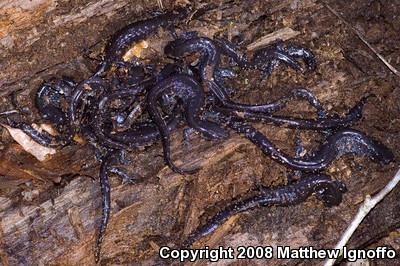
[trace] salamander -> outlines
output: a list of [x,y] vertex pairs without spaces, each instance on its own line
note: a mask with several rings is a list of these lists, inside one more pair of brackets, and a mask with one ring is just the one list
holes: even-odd
[[180,9],[181,10],[167,12],[158,16],[148,19],[135,22],[124,27],[114,34],[108,43],[105,49],[105,56],[103,62],[99,66],[94,75],[95,76],[103,76],[114,63],[118,63],[122,61],[122,57],[131,46],[134,43],[147,37],[153,33],[158,29],[162,27],[167,27],[174,24],[188,15],[188,10],[184,8]]
[[238,133],[244,136],[263,151],[263,153],[275,160],[295,170],[310,171],[318,171],[323,169],[330,165],[335,159],[346,154],[368,155],[373,160],[384,164],[388,164],[394,160],[394,155],[388,148],[381,143],[371,138],[358,130],[346,128],[340,129],[330,135],[322,145],[315,151],[313,156],[309,156],[307,159],[292,157],[279,150],[267,137],[242,119],[236,116],[230,116],[220,115],[224,122],[228,127],[233,129]]
[[203,237],[208,235],[214,231],[227,220],[234,215],[240,213],[259,207],[268,207],[273,205],[280,206],[288,206],[300,204],[313,194],[328,207],[338,206],[342,200],[342,194],[347,191],[345,184],[339,181],[333,180],[327,175],[319,173],[316,174],[310,174],[302,178],[296,183],[275,188],[263,188],[257,195],[249,197],[243,197],[243,199],[229,205],[215,215],[204,225],[199,227],[188,236],[183,245],[185,247],[189,247],[193,243]]
[[157,107],[157,103],[162,94],[166,93],[168,91],[173,91],[174,95],[180,99],[184,108],[184,113],[185,119],[188,125],[206,137],[212,139],[218,139],[225,138],[227,135],[224,129],[215,123],[201,119],[199,115],[204,104],[204,95],[198,83],[190,76],[182,74],[176,74],[160,82],[148,92],[146,100],[148,111],[155,124],[158,126],[162,139],[165,160],[172,170],[179,173],[190,172],[193,171],[185,171],[174,165],[170,156],[170,146],[169,133],[167,129],[165,120],[162,117]]

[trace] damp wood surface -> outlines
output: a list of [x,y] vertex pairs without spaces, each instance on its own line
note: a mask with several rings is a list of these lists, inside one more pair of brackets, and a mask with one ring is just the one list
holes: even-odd
[[[195,245],[199,246],[312,246],[316,248],[333,248],[367,194],[371,195],[379,191],[393,177],[399,166],[400,134],[400,82],[340,20],[329,12],[320,2],[311,0],[260,1],[162,1],[164,8],[190,3],[194,11],[208,5],[210,9],[185,25],[178,25],[179,29],[196,30],[207,36],[220,35],[229,38],[240,36],[243,48],[287,31],[288,41],[304,45],[315,53],[318,64],[316,72],[303,74],[281,67],[267,80],[261,81],[259,73],[243,72],[231,84],[239,89],[235,99],[248,103],[258,103],[280,98],[297,86],[309,88],[331,113],[344,114],[365,94],[373,93],[377,96],[367,102],[361,120],[354,126],[391,148],[397,160],[389,165],[381,166],[364,157],[346,156],[335,161],[325,172],[346,183],[348,191],[339,207],[326,208],[313,197],[298,206],[262,208],[243,213],[231,219],[213,234]],[[290,170],[265,156],[248,141],[232,132],[226,141],[207,141],[196,135],[192,136],[189,147],[183,143],[180,129],[173,136],[173,159],[186,167],[202,167],[198,173],[184,176],[173,173],[163,164],[161,144],[127,154],[131,162],[128,171],[142,180],[135,184],[122,184],[120,178],[112,177],[112,215],[102,249],[101,265],[162,265],[167,263],[158,258],[158,247],[165,245],[175,247],[200,224],[204,223],[230,202],[256,190],[260,186],[277,186],[285,184]],[[101,213],[100,192],[98,181],[99,164],[88,145],[77,145],[63,148],[49,161],[39,162],[20,148],[4,129],[0,129],[0,265],[94,265],[93,248]],[[158,1],[99,1],[1,0],[0,8],[0,112],[11,110],[10,97],[13,92],[18,92],[18,102],[32,107],[33,94],[40,83],[52,77],[71,76],[78,80],[88,77],[96,67],[96,63],[81,56],[91,48],[97,57],[109,36],[118,29],[134,21],[152,16],[159,8]],[[338,11],[396,68],[400,70],[400,16],[400,1],[327,1]],[[387,245],[400,251],[400,187],[396,187],[364,220],[348,244],[353,248],[369,248],[379,245]],[[295,137],[297,132],[308,150],[316,147],[322,137],[318,133],[258,124],[258,128],[284,151],[293,154]],[[308,116],[313,112],[303,102],[297,102],[281,113]],[[323,261],[281,260],[271,259],[269,265],[321,265]],[[158,32],[151,43],[155,51],[172,38],[167,32]],[[266,265],[264,260],[234,261],[220,261],[217,265]],[[395,261],[376,260],[377,265],[397,265]],[[208,265],[208,261],[200,261],[194,265]],[[35,117],[26,117],[30,121],[35,121]]]

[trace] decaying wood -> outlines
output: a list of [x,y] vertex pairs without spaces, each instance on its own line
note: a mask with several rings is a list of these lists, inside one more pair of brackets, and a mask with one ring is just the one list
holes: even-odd
[[82,3],[78,1],[72,2],[66,2],[54,0],[41,0],[29,1],[23,0],[15,1],[8,0],[0,2],[0,47],[1,51],[0,58],[0,95],[5,95],[10,92],[31,85],[30,81],[36,78],[39,72],[62,64],[65,73],[65,63],[70,62],[76,67],[76,60],[82,55],[83,51],[97,42],[107,39],[115,30],[115,24],[122,20],[134,21],[148,10],[154,10],[157,6],[156,1],[144,1],[138,0],[134,2],[125,0],[118,0],[86,1]]
[[326,3],[323,4],[336,16],[347,25],[366,46],[376,55],[378,59],[382,61],[383,64],[392,72],[399,77],[400,77],[400,72],[385,59],[365,38],[357,29],[352,26],[339,14]]
[[19,143],[27,152],[31,154],[40,161],[44,161],[48,159],[58,151],[54,148],[47,147],[43,146],[36,142],[20,129],[16,128],[13,128],[3,124],[1,125],[6,128],[15,141]]
[[250,51],[262,48],[267,46],[273,42],[279,39],[285,41],[295,37],[301,33],[290,28],[284,28],[279,30],[272,33],[266,35],[255,41],[247,46],[247,49]]
[[[394,177],[393,177],[381,191],[372,197],[370,195],[366,195],[365,199],[358,211],[356,215],[351,222],[346,230],[341,237],[339,242],[336,244],[335,249],[341,250],[341,255],[343,255],[343,250],[352,236],[366,216],[391,192],[396,186],[400,180],[400,170],[398,170]],[[331,258],[325,262],[324,266],[330,266],[334,265],[334,264],[337,259]]]
[[[177,246],[192,231],[228,203],[250,192],[261,184],[271,186],[285,183],[288,170],[265,156],[246,140],[232,133],[231,139],[221,142],[211,142],[195,137],[189,146],[182,145],[180,137],[174,136],[173,156],[178,165],[183,164],[185,168],[202,167],[198,174],[184,176],[173,173],[163,164],[160,144],[128,155],[132,163],[126,167],[133,175],[141,177],[142,181],[132,185],[122,185],[118,178],[112,177],[112,216],[103,245],[102,264],[132,264],[159,265],[158,250],[162,245]],[[90,149],[82,144],[64,148],[52,160],[40,163],[2,134],[0,152],[0,174],[8,177],[0,177],[0,261],[4,265],[94,265],[93,252],[95,236],[101,213],[100,192],[97,178],[99,165]],[[380,140],[393,149],[398,159],[400,147],[398,140],[398,103],[400,94],[393,84],[377,75],[361,73],[345,60],[345,45],[352,42],[351,38],[330,41],[339,26],[329,21],[321,6],[314,1],[259,1],[238,3],[234,1],[212,1],[216,9],[221,6],[221,15],[211,9],[202,22],[191,22],[190,27],[211,35],[227,30],[230,38],[239,32],[252,37],[247,43],[251,43],[270,32],[285,28],[296,29],[294,39],[304,41],[316,52],[319,63],[318,75],[304,77],[292,72],[270,77],[270,86],[279,91],[291,78],[296,80],[287,86],[308,85],[329,110],[341,114],[351,106],[366,92],[374,93],[379,96],[366,105],[365,117],[357,126]],[[168,1],[110,1],[7,0],[0,2],[0,94],[2,98],[0,113],[11,109],[7,95],[16,90],[29,99],[37,86],[42,80],[52,76],[70,75],[79,80],[92,71],[94,65],[81,57],[84,50],[98,43],[100,48],[106,39],[117,29],[148,14],[147,10],[156,10],[160,2],[167,9],[176,3]],[[364,158],[348,156],[334,163],[326,172],[347,184],[348,190],[341,205],[333,208],[324,208],[314,197],[299,205],[287,208],[265,208],[238,215],[229,220],[214,234],[200,241],[197,245],[224,246],[313,246],[317,248],[332,248],[356,212],[365,195],[377,193],[391,178],[399,166],[395,163],[382,167]],[[400,188],[398,187],[367,216],[350,241],[350,247],[365,247],[387,235],[400,225]],[[275,127],[261,127],[275,144],[291,153],[294,131]],[[258,79],[250,79],[250,86],[241,85],[250,102],[276,92],[267,86],[254,91]],[[282,265],[317,264],[323,261],[273,260],[268,263]],[[306,146],[313,142],[314,133],[303,132]],[[279,22],[270,22],[267,31],[262,21],[263,15]],[[368,71],[383,71],[377,66],[368,64]],[[265,266],[265,260],[248,262]],[[301,109],[306,105],[298,104],[293,110]],[[198,261],[195,265],[204,265],[207,261]],[[230,22],[243,18],[238,24]],[[242,16],[251,7],[251,13]],[[193,1],[175,1],[189,3]]]
[[[58,192],[58,196],[46,200],[38,204],[25,203],[19,208],[14,208],[7,201],[1,202],[1,226],[3,233],[3,248],[6,252],[2,255],[12,264],[50,263],[56,265],[87,264],[93,263],[92,253],[96,226],[100,217],[99,187],[96,181],[86,177],[80,177],[74,179]],[[150,253],[157,257],[157,250],[146,247],[151,239],[159,246],[167,244],[171,245],[178,244],[181,240],[179,235],[174,235],[174,227],[180,223],[179,215],[175,215],[178,202],[168,200],[177,196],[177,189],[189,182],[184,177],[162,167],[158,174],[159,182],[153,183],[141,183],[133,185],[120,185],[117,180],[112,190],[112,217],[104,245],[103,261],[118,261],[118,257],[133,257],[140,258]],[[213,246],[223,237],[227,246],[246,243],[261,245],[289,245],[293,246],[312,245],[319,247],[330,247],[340,235],[340,228],[345,228],[347,220],[351,218],[356,210],[357,200],[366,191],[373,193],[376,189],[376,183],[371,183],[361,192],[356,189],[351,180],[346,180],[350,193],[346,194],[344,204],[328,210],[314,200],[309,201],[296,207],[284,208],[261,209],[240,215],[226,225],[203,244]],[[247,142],[238,137],[234,137],[230,140],[210,148],[203,152],[199,152],[200,146],[194,147],[196,155],[185,159],[185,166],[203,166],[203,171],[189,179],[203,178],[198,183],[207,182],[203,172],[207,172],[227,156],[231,156]],[[382,230],[391,228],[400,222],[400,217],[395,215],[400,207],[397,195],[400,191],[398,187],[389,198],[383,202],[386,210],[393,210],[393,219],[380,220],[382,212],[372,213],[370,219],[378,219],[380,230],[368,231],[368,240],[388,232]],[[229,224],[234,224],[238,217],[240,227],[248,228],[248,233],[236,233]],[[262,239],[256,229],[255,221],[262,224],[268,224],[267,231],[262,232]],[[356,234],[361,244],[365,234]],[[337,229],[332,229],[332,223],[338,225]],[[190,200],[191,195],[185,195],[186,200]],[[192,227],[197,226],[198,222],[192,222]],[[308,217],[306,221],[296,217]],[[151,175],[144,178],[151,179]],[[383,180],[378,184],[384,184]]]

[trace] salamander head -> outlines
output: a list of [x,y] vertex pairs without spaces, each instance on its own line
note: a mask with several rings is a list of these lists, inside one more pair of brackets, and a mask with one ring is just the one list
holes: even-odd
[[379,162],[383,164],[388,164],[394,160],[394,155],[390,149],[380,142],[375,140],[363,133],[357,130],[351,129],[346,129],[339,131],[328,141],[334,145],[339,156],[350,153],[361,155],[366,155],[370,157],[373,161]]
[[336,206],[340,204],[342,200],[342,196],[347,190],[345,184],[340,181],[339,181],[334,180],[323,183],[321,183],[316,191],[316,197],[323,202],[325,206],[330,207]]
[[388,164],[393,161],[394,161],[394,155],[392,151],[382,143],[371,138],[367,138],[369,139],[364,139],[366,144],[366,149],[371,157],[371,159],[382,164]]

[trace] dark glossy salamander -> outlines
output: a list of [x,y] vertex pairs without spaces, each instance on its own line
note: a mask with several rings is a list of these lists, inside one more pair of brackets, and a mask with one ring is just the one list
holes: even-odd
[[[177,64],[166,64],[159,73],[153,73],[152,77],[139,83],[131,89],[132,91],[136,90],[135,95],[145,92],[159,82],[175,74],[191,74],[189,69],[185,66],[181,66]],[[145,102],[143,101],[140,102],[134,101],[130,107],[128,112],[123,113],[123,112],[116,115],[113,121],[115,131],[120,132],[127,130],[132,127],[136,120],[142,115],[145,110]],[[167,94],[163,94],[160,100],[161,108],[168,113],[172,112],[174,110],[177,103],[175,97],[171,97]],[[132,98],[134,95],[126,95],[127,88],[105,96],[103,100],[111,101],[116,98]],[[174,112],[176,113],[176,109]]]
[[[130,129],[137,121],[143,114],[144,110],[144,104],[143,100],[138,102],[138,100],[135,94],[130,95],[128,94],[125,98],[120,100],[126,102],[121,106],[117,109],[112,111],[108,114],[111,119],[113,126],[113,132],[122,132]],[[122,91],[118,91],[112,94],[116,94],[117,96],[108,95],[104,97],[100,103],[98,108],[107,108],[108,102],[112,102],[114,97],[114,99],[122,98],[127,92],[131,90],[124,90]],[[101,114],[104,118],[101,119],[107,119],[104,114]],[[100,107],[102,105],[102,101],[105,107]],[[105,106],[104,104],[104,100],[106,100]],[[133,89],[133,90],[137,91],[137,89]]]
[[[272,73],[273,69],[283,62],[293,69],[305,72],[305,70],[296,59],[302,59],[304,62],[307,70],[314,70],[316,67],[316,62],[314,54],[308,49],[298,45],[285,43],[280,38],[272,45],[256,50],[250,60],[241,52],[237,46],[225,39],[221,38],[215,38],[212,40],[205,37],[199,37],[196,32],[186,32],[179,38],[168,44],[164,49],[165,54],[175,57],[180,57],[185,53],[199,52],[199,48],[206,48],[210,53],[210,49],[217,52],[217,56],[224,55],[233,60],[240,68],[253,68],[258,69],[264,72],[268,75]],[[208,43],[201,44],[202,41],[207,42],[212,42],[212,46]],[[182,54],[182,46],[186,50]],[[185,48],[188,46],[193,46],[189,49]],[[197,43],[199,47],[194,47]],[[218,61],[216,67],[218,67],[219,62]]]
[[125,89],[127,87],[131,87],[139,84],[145,80],[147,76],[147,72],[144,66],[134,65],[133,65],[128,68],[126,68],[116,71],[111,76],[111,83],[113,87],[117,90],[121,89]]
[[174,165],[170,156],[170,146],[169,133],[167,129],[167,125],[160,112],[157,105],[158,101],[162,95],[168,92],[173,92],[175,96],[179,98],[183,106],[185,119],[188,125],[206,137],[212,139],[216,139],[225,138],[227,135],[223,128],[222,128],[217,124],[209,121],[203,120],[199,117],[201,111],[204,104],[204,94],[198,83],[191,76],[180,74],[176,74],[160,82],[147,93],[147,108],[150,115],[160,132],[163,145],[164,155],[164,159],[173,171],[180,173],[189,172],[194,172],[192,171],[186,171]]
[[43,130],[39,130],[31,125],[24,122],[17,122],[7,117],[7,124],[12,127],[21,129],[26,134],[32,138],[36,142],[47,147],[58,147],[66,145],[72,141],[72,135],[68,128],[62,128],[69,123],[68,115],[62,108],[62,104],[68,104],[73,90],[76,84],[70,77],[63,77],[60,79],[52,79],[49,81],[42,84],[35,94],[35,105],[42,118],[49,121],[58,127],[59,132],[61,135],[54,136]]
[[[123,163],[122,152],[149,145],[162,138],[165,162],[178,173],[191,172],[176,167],[170,157],[169,135],[183,119],[190,127],[211,139],[225,138],[227,133],[222,126],[228,126],[243,135],[276,160],[292,168],[305,171],[317,171],[326,167],[337,157],[349,153],[367,155],[378,162],[387,163],[393,160],[393,154],[384,146],[358,131],[350,129],[342,129],[330,135],[315,154],[301,158],[288,156],[275,147],[266,137],[245,122],[251,120],[266,122],[297,128],[318,130],[343,128],[360,119],[365,99],[361,100],[344,118],[329,117],[316,97],[306,89],[294,89],[290,94],[274,102],[258,105],[241,104],[231,101],[229,91],[223,83],[225,78],[236,76],[232,69],[220,67],[221,55],[231,59],[228,67],[251,68],[258,69],[269,75],[281,62],[299,71],[315,69],[315,59],[313,54],[305,48],[285,43],[279,40],[273,45],[254,52],[250,61],[232,44],[222,39],[213,40],[193,34],[186,34],[165,46],[166,54],[176,59],[194,53],[201,53],[199,67],[177,63],[167,65],[157,73],[160,65],[146,65],[124,62],[124,56],[135,42],[144,39],[161,27],[171,26],[187,15],[188,11],[169,12],[147,20],[135,22],[116,33],[106,46],[105,58],[94,75],[78,84],[69,79],[47,82],[38,90],[35,101],[37,109],[43,118],[60,127],[61,136],[54,137],[25,123],[18,123],[9,119],[9,124],[22,130],[42,145],[54,147],[67,144],[78,130],[95,149],[96,155],[101,161],[100,180],[102,199],[102,217],[95,252],[97,262],[100,257],[100,250],[110,215],[110,192],[109,175],[116,174],[126,180],[133,180],[118,165]],[[260,206],[297,204],[313,193],[328,206],[338,205],[345,189],[343,184],[322,174],[314,174],[286,187],[263,191],[259,194],[231,205],[189,236],[188,244],[210,233],[232,215]],[[303,119],[270,114],[283,108],[293,99],[304,99],[318,111],[318,119]],[[295,154],[302,154],[299,148]],[[196,79],[203,82],[201,87]],[[108,70],[115,66],[115,71]]]
[[[273,70],[282,62],[294,69],[303,72],[307,70],[313,71],[316,67],[315,57],[311,51],[303,47],[292,44],[286,44],[280,39],[272,45],[255,51],[252,58],[251,63],[249,67],[255,68],[263,71],[267,76],[271,74]],[[305,69],[295,60],[296,58],[303,59],[306,67]]]
[[178,20],[182,19],[187,16],[187,10],[181,9],[182,10],[168,12],[152,18],[140,21],[135,22],[123,28],[116,33],[110,40],[106,47],[105,52],[105,56],[104,60],[96,71],[95,76],[101,76],[110,69],[113,63],[119,63],[124,60],[122,58],[126,52],[134,43],[147,37],[158,29],[162,27],[166,27],[175,24]]
[[[110,105],[114,99],[129,99],[130,104],[136,104],[135,100],[139,94],[148,89],[149,84],[143,85],[143,83],[130,89],[120,90],[105,94],[99,102],[95,116],[92,123],[93,132],[102,143],[104,145],[111,148],[122,149],[133,149],[149,145],[160,138],[160,134],[156,125],[152,122],[135,122],[133,117],[127,118],[121,123],[117,129],[122,126],[127,127],[122,131],[115,131],[115,121],[110,118]],[[175,129],[181,119],[178,108],[174,108],[171,114],[165,118],[168,132],[169,132]],[[143,110],[139,110],[137,116],[141,116]],[[133,119],[127,123],[126,119]],[[132,115],[131,111],[128,115]],[[137,104],[141,105],[142,103]]]
[[[269,122],[271,120],[277,124],[285,118],[280,116],[272,115],[272,113],[279,111],[286,107],[288,103],[294,100],[304,100],[308,102],[312,107],[316,109],[319,119],[328,117],[327,111],[323,108],[322,104],[316,97],[312,92],[307,89],[299,87],[291,90],[288,95],[281,98],[275,101],[261,105],[251,105],[233,104],[225,102],[222,107],[217,107],[224,110],[237,113],[244,117],[248,118],[250,120]],[[299,127],[304,124],[309,125],[311,128],[315,120],[299,119],[287,117],[288,125],[299,125]],[[336,124],[340,122],[351,121],[355,120],[352,116],[343,121],[339,118],[335,120]],[[360,109],[356,108],[351,114],[356,113],[355,111]],[[358,112],[361,112],[364,101],[363,101],[361,106],[361,110]],[[245,106],[247,107],[243,108],[238,106]],[[335,125],[335,122],[330,124]]]
[[96,77],[91,77],[91,78],[84,80],[77,85],[72,94],[68,110],[68,115],[70,122],[71,126],[73,129],[77,128],[84,115],[86,106],[93,105],[96,95],[101,95],[104,91],[108,91],[110,88],[110,84],[106,80]]
[[196,241],[214,231],[229,218],[236,214],[250,210],[259,207],[265,207],[274,205],[279,206],[285,206],[296,205],[306,200],[310,195],[315,194],[316,197],[323,202],[325,206],[330,207],[335,206],[340,204],[342,200],[342,194],[346,192],[347,190],[343,182],[332,180],[328,175],[318,173],[318,174],[309,175],[301,179],[296,183],[272,189],[263,188],[257,195],[240,200],[233,204],[229,205],[223,210],[218,213],[203,226],[200,227],[190,234],[184,244],[186,248]]
[[[143,122],[135,124],[129,129],[122,132],[112,133],[112,127],[107,127],[102,123],[94,123],[93,128],[94,133],[98,139],[105,146],[111,148],[132,150],[141,147],[147,146],[151,144],[160,139],[160,133],[158,127],[153,123]],[[181,118],[177,112],[173,112],[173,114],[165,119],[166,121],[166,126],[168,134],[174,130],[177,126]]]
[[273,159],[296,170],[311,171],[317,171],[325,168],[331,164],[335,159],[343,155],[348,154],[367,155],[373,160],[383,164],[387,164],[394,160],[394,154],[385,146],[381,143],[374,140],[358,130],[350,129],[340,129],[328,137],[324,144],[322,144],[314,154],[306,159],[292,157],[282,152],[260,132],[242,119],[234,116],[225,116],[223,119],[227,126],[233,129],[238,133],[243,135],[263,151],[267,155]]
[[51,122],[58,126],[63,125],[67,123],[68,119],[67,113],[62,109],[62,101],[69,101],[67,100],[70,96],[76,84],[73,80],[69,78],[64,77],[60,80],[55,80],[48,82],[43,83],[36,93],[35,98],[35,105],[40,114],[41,114],[42,118]]
[[219,69],[221,50],[218,49],[214,41],[206,37],[198,37],[197,34],[186,34],[189,36],[184,36],[167,44],[164,49],[164,53],[170,57],[175,58],[180,58],[193,53],[197,52],[201,54],[199,66],[201,80],[204,84],[206,90],[212,91],[217,98],[225,105],[232,107],[242,108],[251,111],[251,110],[245,108],[258,108],[262,110],[263,106],[257,107],[249,105],[234,104],[229,98],[227,90],[221,84],[217,84],[217,81],[221,80],[220,76],[215,73],[219,73]]
[[100,258],[101,247],[105,234],[110,216],[111,206],[111,197],[110,193],[111,189],[109,179],[109,174],[114,174],[118,175],[124,179],[128,178],[132,180],[130,177],[127,177],[126,173],[121,170],[117,167],[114,166],[121,163],[121,155],[119,151],[111,150],[102,158],[102,162],[100,168],[100,184],[102,199],[102,216],[96,241],[95,250],[95,261],[98,262]]
[[17,128],[21,130],[36,142],[44,146],[49,147],[58,147],[67,145],[71,140],[70,136],[69,135],[61,136],[54,136],[50,134],[44,130],[39,130],[28,124],[24,122],[17,122],[9,118],[7,118],[7,123],[10,127]]
[[[267,47],[256,50],[250,60],[248,60],[245,54],[241,52],[237,46],[225,39],[220,38],[216,38],[213,40],[219,51],[228,57],[242,69],[256,69],[261,70],[264,74],[264,78],[270,75],[274,69],[282,63],[282,62],[294,69],[304,73],[305,69],[310,70],[314,70],[316,66],[315,58],[311,51],[303,47],[292,44],[285,44],[282,40],[278,40],[273,44]],[[228,92],[232,92],[236,90],[226,87],[223,77],[216,72],[214,77],[217,84],[223,89]],[[306,68],[303,68],[301,64],[295,59],[303,59]]]
[[[256,105],[241,104],[231,101],[227,90],[217,81],[221,78],[215,76],[215,74],[219,68],[221,51],[229,55],[233,56],[233,49],[230,47],[226,47],[220,42],[218,43],[220,50],[215,44],[213,40],[205,37],[196,37],[187,39],[183,38],[169,43],[164,49],[164,53],[173,58],[179,58],[192,53],[199,52],[201,53],[200,64],[200,73],[202,80],[202,82],[206,84],[206,88],[214,93],[215,96],[221,101],[223,106],[234,109],[237,111],[258,112],[265,113],[270,113],[282,108],[282,102]],[[235,56],[240,64],[246,64],[242,62],[241,55]],[[261,55],[256,57],[257,58],[257,62],[263,58]],[[262,55],[266,56],[267,52]],[[308,100],[310,98],[304,97]]]
[[[84,131],[86,136],[93,140],[90,142],[98,149],[102,149],[95,142],[100,142],[102,146],[115,149],[133,149],[149,145],[160,138],[160,134],[156,125],[151,122],[136,122],[135,119],[142,115],[144,108],[142,101],[136,104],[136,98],[154,85],[158,81],[162,80],[175,71],[180,71],[182,67],[176,66],[167,66],[160,73],[135,85],[126,87],[120,86],[115,91],[110,91],[110,86],[107,81],[98,77],[93,77],[82,82],[74,92],[73,103],[70,107],[70,112],[79,114],[75,117],[76,124],[80,121],[85,123],[89,122],[90,126],[86,126]],[[178,124],[181,119],[178,108],[174,108],[171,114],[165,118],[168,131],[172,131]],[[130,109],[126,117],[123,111],[114,110],[114,116],[110,111],[113,100],[119,100],[124,102],[123,106],[117,108],[125,108],[127,104],[132,105],[134,109]],[[87,122],[82,121],[82,114],[85,110],[86,105],[91,106],[90,110],[86,110],[85,114]]]
[[100,184],[102,199],[102,216],[98,232],[98,236],[96,240],[95,251],[95,261],[98,262],[100,258],[101,247],[105,234],[110,216],[111,206],[111,196],[110,189],[111,191],[109,180],[108,173],[109,175],[109,169],[113,156],[116,156],[112,153],[106,156],[101,164],[100,171]]
[[167,44],[164,49],[164,53],[169,56],[173,58],[179,58],[197,52],[201,53],[200,64],[200,75],[203,81],[213,81],[215,69],[219,67],[220,59],[220,52],[215,45],[213,40],[206,37],[195,37],[197,38],[183,39],[178,39]]
[[[319,130],[340,128],[349,127],[362,118],[362,114],[363,108],[368,98],[372,97],[374,95],[369,95],[364,97],[353,107],[349,111],[344,117],[328,117],[325,111],[317,99],[314,101],[312,93],[308,97],[306,92],[299,98],[304,98],[314,107],[318,110],[318,119],[307,119],[284,116],[268,114],[255,113],[243,111],[237,111],[233,108],[218,107],[214,108],[227,114],[235,114],[249,121],[259,121],[276,125],[282,125],[291,128],[315,130]],[[279,100],[274,103],[276,103],[274,111],[283,108],[285,105],[285,101]]]
[[262,70],[266,75],[270,75],[274,69],[282,62],[286,64],[290,67],[301,72],[305,72],[305,70],[296,59],[301,59],[303,60],[307,70],[314,70],[316,67],[316,62],[315,57],[311,51],[304,47],[293,44],[288,44],[279,39],[274,43],[266,47],[255,50],[254,54],[250,60],[246,58],[245,54],[241,53],[238,48],[232,43],[225,39],[215,37],[214,42],[222,53],[232,59],[236,64],[242,68],[252,68]]

